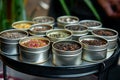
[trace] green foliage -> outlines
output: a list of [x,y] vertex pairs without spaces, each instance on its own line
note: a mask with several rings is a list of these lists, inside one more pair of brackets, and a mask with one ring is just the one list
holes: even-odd
[[[24,5],[24,0],[0,0],[0,31],[11,28],[11,24],[15,21],[21,20],[25,20],[26,18],[26,13]],[[10,6],[8,6],[9,3]]]

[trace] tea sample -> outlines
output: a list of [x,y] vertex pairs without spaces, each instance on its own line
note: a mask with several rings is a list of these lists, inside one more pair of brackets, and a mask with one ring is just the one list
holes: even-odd
[[108,42],[101,40],[83,40],[81,41],[85,44],[98,46],[106,44]]
[[81,46],[76,43],[64,42],[60,42],[56,44],[55,43],[54,47],[60,50],[68,51],[72,51],[77,50],[81,48]]
[[18,32],[14,31],[16,32],[12,31],[7,31],[9,32],[5,32],[0,35],[2,37],[8,39],[14,39],[21,38],[26,36],[27,35],[21,32]]
[[29,48],[38,48],[48,45],[48,41],[39,39],[31,39],[29,40],[21,43],[21,45],[22,45]]
[[113,32],[108,30],[94,30],[93,32],[98,35],[105,36],[112,36],[117,35]]
[[84,25],[88,27],[92,27],[102,25],[100,23],[94,22],[90,21],[92,22],[81,22],[80,24]]
[[75,31],[79,31],[86,30],[88,28],[78,25],[71,25],[64,27],[69,30]]
[[54,38],[62,38],[67,37],[71,34],[69,34],[62,32],[54,32],[56,33],[51,33],[47,36]]

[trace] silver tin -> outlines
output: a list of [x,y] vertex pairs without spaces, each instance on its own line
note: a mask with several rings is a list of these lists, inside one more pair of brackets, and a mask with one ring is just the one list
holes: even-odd
[[[33,25],[35,23],[31,21],[25,21],[24,19],[23,21],[17,21],[12,23],[12,28],[14,28],[14,29],[18,29],[18,30],[28,30],[31,27],[31,25]],[[29,24],[29,26],[28,25],[26,27],[25,24]],[[18,27],[18,25],[21,25]],[[20,26],[22,26],[20,27]],[[24,24],[24,25],[23,25]],[[17,25],[17,26],[16,26]]]
[[[29,37],[22,39],[19,41],[20,49],[20,59],[21,61],[33,64],[42,63],[48,60],[49,59],[49,55],[50,43],[49,39],[42,37],[36,36],[33,36]],[[36,48],[32,48],[24,46],[21,44],[27,41],[31,40],[32,39],[37,39],[44,40],[48,42],[46,46]]]
[[[72,38],[72,32],[68,30],[60,29],[55,29],[51,30],[47,32],[46,31],[46,36],[51,40],[49,41],[53,42],[61,40],[71,40]],[[67,34],[67,36],[62,36],[62,33],[63,34]],[[58,37],[50,36],[52,35],[56,35]],[[61,35],[61,36],[59,35],[60,33]]]
[[39,17],[35,17],[31,20],[37,24],[39,23],[40,24],[48,24],[52,26],[54,25],[55,19],[53,17],[47,16],[37,16]]
[[[118,36],[118,32],[115,30],[107,28],[98,28],[100,29],[93,30],[92,33],[93,35],[105,38],[109,43],[108,46],[108,51],[114,51],[117,47],[117,42]],[[104,35],[100,35],[95,33],[94,31],[98,31],[96,32],[101,31],[108,31],[113,33],[115,35],[109,36],[105,35],[107,36]],[[104,32],[104,34],[105,34],[105,33]],[[107,34],[108,34],[108,33],[107,32]]]
[[[69,30],[73,33],[72,38],[72,40],[74,40],[78,41],[79,37],[83,36],[88,34],[88,27],[78,24],[71,24],[64,26],[64,29]],[[81,29],[81,30],[80,31],[80,29]]]
[[64,26],[70,24],[75,24],[79,23],[79,18],[75,16],[61,16],[57,18],[57,24],[58,28],[63,29],[64,29]]
[[[52,44],[52,48],[53,60],[52,61],[54,65],[59,66],[77,66],[81,64],[82,62],[81,58],[82,52],[82,46],[79,42],[75,41],[70,41],[66,40],[68,41],[59,41],[55,42]],[[79,49],[72,51],[66,51],[55,48],[55,46],[53,45],[60,43],[66,43],[64,42],[75,43],[77,44],[81,47]]]
[[[107,55],[107,51],[108,41],[106,39],[99,37],[91,35],[85,35],[87,36],[83,36],[79,38],[79,42],[83,45],[83,51],[82,55],[83,53],[82,59],[86,60],[87,61],[95,62],[105,59]],[[105,42],[105,44],[101,45],[97,46],[99,45],[92,45],[86,44],[82,42],[84,40],[89,40],[87,41],[92,40],[101,40]]]
[[[10,29],[11,30],[6,30],[1,32],[0,35],[0,41],[1,45],[0,46],[1,46],[1,50],[4,54],[11,55],[17,55],[19,52],[19,47],[18,43],[19,45],[19,40],[24,38],[28,36],[28,32],[22,30]],[[11,33],[15,32],[24,34],[25,36],[18,38],[12,38],[12,39],[1,36],[3,35],[1,34],[5,34],[9,32]]]
[[[36,35],[42,36],[46,36],[46,32],[53,29],[53,26],[52,26],[48,24],[34,24],[34,26],[33,24],[29,30],[29,34],[33,36]],[[42,30],[43,29],[41,28],[45,29],[46,30]],[[38,29],[42,29],[40,30]]]
[[[78,23],[80,24],[88,27],[88,31],[93,31],[91,30],[97,29],[102,27],[102,23],[100,21],[92,20],[82,20]],[[91,23],[97,23],[99,25],[93,25],[95,24],[91,25],[88,25]]]

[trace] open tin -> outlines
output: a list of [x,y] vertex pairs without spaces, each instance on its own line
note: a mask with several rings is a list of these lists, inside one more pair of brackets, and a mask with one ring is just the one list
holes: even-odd
[[70,25],[66,25],[64,28],[67,30],[69,30],[73,33],[72,38],[73,40],[77,40],[78,42],[79,37],[83,36],[88,34],[88,28],[85,26],[78,24],[68,24]]
[[65,40],[67,41],[58,41],[53,43],[52,46],[53,60],[52,61],[54,65],[59,66],[77,66],[81,64],[82,62],[81,58],[82,52],[82,46],[79,42],[70,40]]
[[75,24],[79,22],[79,18],[75,16],[61,16],[57,18],[57,24],[58,28],[63,29],[64,29],[64,26],[70,24]]
[[12,24],[12,28],[20,30],[28,30],[31,26],[32,25],[35,23],[31,21],[17,21],[13,23]]
[[37,16],[39,17],[35,17],[31,20],[37,24],[39,23],[40,24],[48,24],[52,26],[54,25],[55,19],[53,17],[47,16]]
[[108,39],[109,44],[108,45],[108,51],[114,51],[117,47],[117,46],[118,32],[115,30],[107,28],[98,28],[100,29],[93,30],[92,33],[93,35],[105,38],[107,41]]
[[42,63],[48,60],[49,56],[50,43],[49,39],[42,37],[36,36],[33,36],[29,37],[22,39],[19,41],[20,49],[20,60],[24,62],[32,63],[33,64]]
[[82,58],[85,60],[89,61],[94,62],[98,61],[103,60],[106,58],[107,54],[108,41],[105,39],[97,36],[89,35],[85,35],[87,36],[83,36],[79,38],[79,42],[83,45],[83,54]]
[[33,36],[36,35],[42,36],[46,36],[46,32],[53,29],[53,26],[46,24],[34,24],[34,26],[33,24],[29,30],[29,34]]
[[88,27],[88,31],[91,31],[102,27],[102,23],[100,21],[92,20],[82,20],[78,23],[80,24]]
[[9,29],[9,30],[2,31],[0,34],[0,41],[1,45],[0,46],[1,46],[1,50],[4,54],[11,55],[17,55],[19,52],[19,47],[18,43],[19,45],[19,40],[24,38],[28,36],[28,32],[26,31],[13,29]]
[[46,36],[51,40],[49,41],[53,42],[61,40],[71,40],[72,38],[72,32],[68,30],[60,29],[55,29],[51,30],[47,32],[46,31]]

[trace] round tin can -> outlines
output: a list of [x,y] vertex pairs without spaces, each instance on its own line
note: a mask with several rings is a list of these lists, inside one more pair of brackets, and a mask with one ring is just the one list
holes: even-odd
[[55,19],[53,17],[47,16],[37,16],[39,17],[35,17],[31,20],[37,24],[39,23],[40,24],[48,24],[52,26],[54,25]]
[[97,36],[89,35],[85,35],[87,36],[83,36],[79,38],[79,42],[83,45],[83,54],[82,58],[85,60],[93,62],[95,62],[105,59],[107,55],[107,51],[108,41],[105,39]]
[[10,30],[5,30],[0,33],[0,41],[1,45],[0,46],[1,46],[1,50],[4,54],[11,55],[17,55],[19,52],[19,47],[18,43],[19,45],[19,40],[24,38],[28,36],[28,32],[27,31],[12,29],[8,29]]
[[80,24],[88,27],[88,31],[93,31],[91,30],[97,29],[102,27],[102,23],[100,21],[92,20],[82,20],[78,23]]
[[51,30],[47,32],[46,31],[46,35],[50,40],[52,42],[63,40],[71,40],[72,38],[72,32],[68,30],[60,29],[54,29],[52,30]]
[[31,21],[17,21],[13,23],[12,24],[12,28],[20,30],[28,30],[31,26],[32,25],[35,23]]
[[42,63],[48,60],[49,58],[50,43],[49,39],[42,37],[36,36],[33,36],[29,37],[22,39],[19,41],[20,49],[20,60],[24,62],[35,64],[40,63]]
[[88,28],[85,26],[78,24],[68,24],[70,25],[66,25],[64,28],[67,30],[69,30],[73,33],[72,38],[74,40],[78,41],[79,37],[83,36],[88,34]]
[[98,28],[100,29],[93,30],[92,33],[93,35],[105,38],[109,43],[108,44],[108,51],[114,51],[117,47],[117,46],[118,32],[115,30],[107,28]]
[[79,23],[79,18],[75,16],[61,16],[57,18],[57,24],[58,28],[63,29],[64,29],[64,26],[70,24],[75,24]]
[[52,46],[53,60],[52,61],[54,65],[59,66],[77,66],[81,64],[82,62],[81,58],[82,52],[82,46],[79,42],[75,41],[71,41],[73,40],[69,41],[68,40],[66,41],[58,41],[53,43]]
[[52,26],[48,24],[34,24],[34,26],[33,24],[29,30],[29,34],[33,36],[36,35],[42,36],[46,36],[46,32],[53,29],[53,26]]

